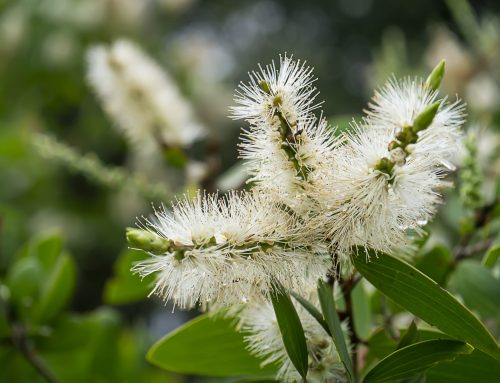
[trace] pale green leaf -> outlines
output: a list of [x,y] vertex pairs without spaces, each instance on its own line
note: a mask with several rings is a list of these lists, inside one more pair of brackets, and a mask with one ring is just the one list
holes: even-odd
[[206,315],[202,315],[192,320],[166,336],[154,344],[148,352],[147,357],[148,361],[161,368],[170,371],[179,373],[209,376],[231,376],[272,374],[276,372],[275,366],[260,367],[261,360],[251,355],[245,347],[244,334],[238,332],[234,329],[233,320],[226,318],[211,318]]

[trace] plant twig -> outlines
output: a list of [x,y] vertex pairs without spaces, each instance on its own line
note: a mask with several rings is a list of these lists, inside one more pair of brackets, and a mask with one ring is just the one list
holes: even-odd
[[[49,383],[59,383],[59,380],[39,356],[35,351],[33,346],[29,338],[26,327],[22,324],[16,323],[13,317],[13,313],[7,303],[8,299],[2,292],[2,286],[0,283],[0,313],[4,315],[10,328],[10,343],[17,348],[31,366]],[[5,341],[8,339],[6,338],[1,341]]]
[[348,320],[350,328],[350,333],[351,355],[355,377],[356,382],[358,379],[358,354],[357,350],[358,346],[361,342],[360,338],[358,336],[354,327],[353,307],[352,296],[352,291],[354,287],[359,281],[362,277],[352,275],[347,279],[340,279],[340,285],[345,302],[345,310],[343,313],[343,317]]
[[497,208],[500,203],[500,197],[498,197],[490,203],[485,205],[477,210],[475,214],[474,220],[473,227],[468,233],[463,236],[454,250],[454,255],[453,257],[456,262],[468,256],[472,255],[481,250],[481,246],[486,245],[480,242],[479,251],[469,245],[472,240],[476,231],[482,228],[488,224],[493,217],[495,209]]
[[40,375],[49,383],[58,383],[59,381],[57,378],[35,351],[32,344],[29,339],[27,335],[26,329],[23,325],[17,324],[11,325],[11,336],[12,342],[25,358]]

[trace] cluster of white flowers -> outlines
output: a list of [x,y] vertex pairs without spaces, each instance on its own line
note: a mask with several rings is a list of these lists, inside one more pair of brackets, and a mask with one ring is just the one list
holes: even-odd
[[313,113],[318,107],[311,69],[285,55],[278,70],[272,65],[250,74],[250,83],[240,85],[235,98],[237,106],[232,109],[232,117],[248,121],[251,127],[244,133],[241,155],[247,161],[257,189],[267,193],[288,206],[305,222],[304,232],[315,233],[321,231],[337,261],[349,262],[353,246],[363,246],[390,253],[409,244],[410,234],[420,234],[422,226],[431,219],[440,200],[440,191],[446,184],[443,179],[460,145],[464,106],[457,101],[451,104],[445,99],[438,100],[438,93],[430,84],[418,79],[392,80],[375,95],[364,118],[359,123],[353,122],[351,131],[334,138],[334,133],[322,118],[317,119]]
[[[142,220],[142,227],[163,241],[162,252],[135,267],[142,275],[157,273],[157,282],[154,292],[184,308],[190,308],[199,303],[205,306],[215,306],[239,304],[269,296],[271,281],[277,281],[287,288],[301,291],[308,285],[314,285],[328,267],[328,258],[320,256],[321,246],[319,239],[315,243],[301,235],[294,217],[282,209],[265,195],[245,192],[231,192],[226,197],[199,195],[194,199],[183,199],[176,204],[172,212],[165,209],[157,210],[153,218]],[[136,231],[130,231],[129,240],[132,244]]]
[[119,40],[108,46],[96,46],[91,48],[88,53],[88,80],[103,104],[105,110],[124,133],[138,151],[146,153],[155,148],[158,141],[162,145],[181,147],[189,145],[204,134],[204,128],[196,119],[191,106],[181,95],[175,83],[166,72],[161,69],[156,63],[131,42],[126,40]]
[[[156,212],[154,219],[143,221],[144,227],[160,246],[155,246],[150,260],[141,263],[135,268],[143,275],[157,273],[155,292],[183,307],[201,306],[206,307],[236,306],[241,317],[241,327],[249,334],[247,338],[250,351],[265,359],[264,363],[281,362],[280,377],[288,381],[298,380],[299,375],[287,355],[269,299],[274,280],[286,288],[308,296],[318,279],[349,265],[355,246],[389,253],[409,247],[413,237],[423,232],[422,228],[432,217],[441,199],[440,190],[447,185],[444,178],[461,143],[460,127],[463,122],[463,104],[438,98],[437,88],[444,68],[442,63],[426,81],[416,79],[392,80],[376,93],[363,120],[353,123],[350,131],[337,136],[323,117],[314,114],[320,106],[316,101],[317,94],[311,69],[301,62],[283,55],[279,68],[272,64],[250,74],[250,83],[239,85],[231,113],[233,118],[246,120],[250,124],[243,134],[240,154],[247,163],[254,185],[252,192],[230,193],[224,197],[199,195],[193,200],[185,199],[174,204],[173,213],[163,209]],[[342,382],[345,376],[332,340],[321,326],[302,307],[296,307],[307,336],[309,356],[309,380],[321,382]],[[134,231],[128,241],[140,243],[138,247],[149,250]]]

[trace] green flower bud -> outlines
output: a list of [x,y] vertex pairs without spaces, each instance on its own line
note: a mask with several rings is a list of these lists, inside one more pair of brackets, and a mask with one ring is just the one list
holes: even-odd
[[269,85],[267,81],[263,80],[259,82],[259,86],[265,93],[270,94],[271,94],[271,90]]
[[426,80],[425,84],[431,89],[436,91],[439,87],[444,76],[445,70],[445,61],[441,60],[438,65],[434,68]]
[[390,176],[392,175],[392,171],[395,165],[391,160],[386,157],[384,157],[379,160],[375,166],[375,170],[377,170]]
[[413,131],[416,133],[425,129],[431,124],[438,110],[441,103],[442,102],[438,101],[429,106],[422,112],[416,117],[413,123]]
[[143,250],[157,255],[164,254],[169,250],[171,244],[169,240],[160,237],[156,235],[145,230],[138,229],[134,228],[126,228],[126,237],[128,242],[131,247]]

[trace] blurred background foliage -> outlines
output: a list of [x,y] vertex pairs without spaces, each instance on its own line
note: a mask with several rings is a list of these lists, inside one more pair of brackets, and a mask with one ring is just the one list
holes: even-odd
[[[441,215],[428,227],[431,234],[414,261],[420,269],[457,294],[499,335],[499,220],[498,198],[500,191],[500,3],[494,0],[466,1],[333,0],[328,1],[268,0],[251,1],[153,0],[0,0],[0,290],[3,313],[0,319],[0,382],[43,382],[33,367],[47,368],[63,382],[183,382],[189,378],[170,375],[147,364],[143,357],[150,344],[195,314],[176,311],[153,298],[145,299],[150,286],[128,271],[143,254],[125,248],[124,227],[134,225],[135,217],[151,210],[150,204],[168,203],[170,198],[198,187],[212,190],[242,187],[245,176],[237,160],[238,125],[226,118],[234,88],[258,62],[266,64],[286,51],[314,66],[325,114],[339,130],[347,129],[352,118],[360,115],[371,94],[389,76],[424,75],[443,57],[448,64],[443,90],[453,99],[457,95],[468,103],[468,138],[458,175]],[[86,50],[92,45],[125,37],[137,43],[169,72],[209,133],[184,151],[192,164],[201,164],[204,176],[191,176],[193,168],[179,161],[176,152],[167,152],[158,167],[137,160],[129,142],[114,127],[86,82]],[[356,293],[357,307],[368,319],[355,324],[367,340],[376,326],[408,325],[408,316],[367,286]]]

